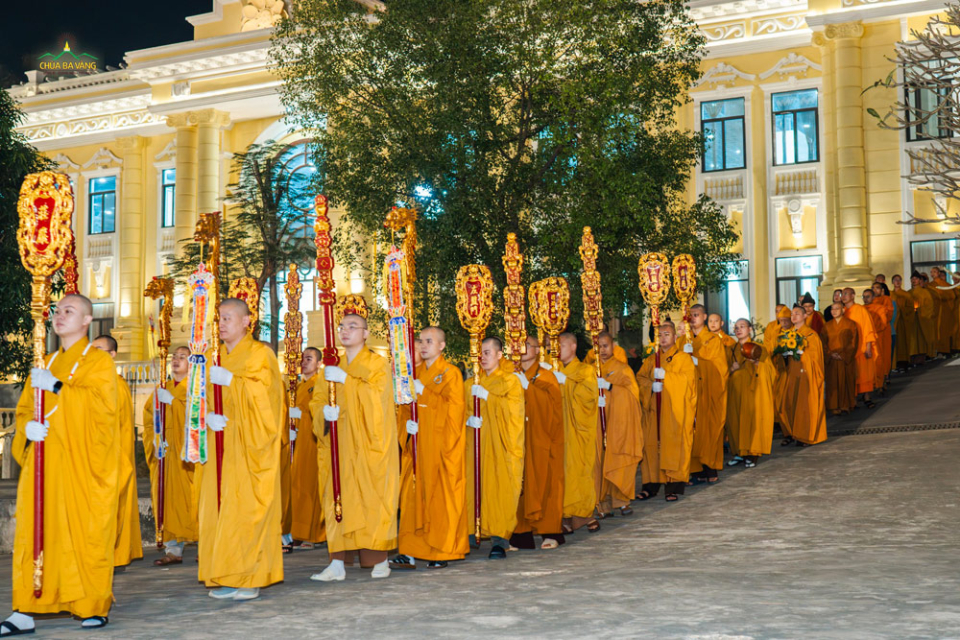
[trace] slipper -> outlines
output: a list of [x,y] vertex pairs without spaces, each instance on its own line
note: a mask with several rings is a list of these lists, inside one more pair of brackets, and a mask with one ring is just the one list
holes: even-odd
[[301,550],[311,550],[315,548],[314,543],[308,542],[302,542],[298,545],[294,545],[294,549]]
[[392,569],[403,570],[416,570],[416,565],[411,561],[410,557],[404,554],[399,554],[391,559],[388,566]]
[[549,538],[545,538],[541,544],[541,550],[550,550],[555,549],[559,547],[559,542],[555,539]]
[[566,524],[562,524],[562,533],[565,535],[571,535],[575,533],[574,529]]
[[35,633],[35,628],[27,629],[21,629],[11,622],[7,621],[0,622],[0,637],[7,637],[19,635],[31,634]]
[[753,468],[756,466],[756,462],[754,462],[750,460],[746,460],[745,463],[745,468]]
[[587,529],[589,533],[594,533],[600,530],[601,526],[599,522],[595,519],[587,524]]
[[626,507],[622,507],[619,509],[621,517],[622,516],[628,516],[633,514],[633,510],[631,507],[625,506]]
[[745,459],[740,456],[735,456],[735,457],[728,461],[727,464],[729,466],[735,466],[744,461],[744,460]]
[[282,545],[282,553],[286,555],[287,554],[291,554],[293,550],[293,546],[294,545],[290,544],[289,545],[285,544],[286,545]]
[[183,560],[182,557],[170,555],[168,554],[163,557],[158,559],[153,562],[154,566],[166,566],[176,564],[182,564]]
[[104,616],[93,616],[83,620],[81,623],[81,629],[100,629],[108,624],[108,618]]
[[635,500],[639,501],[643,501],[651,499],[654,496],[648,492],[644,490],[635,496]]
[[677,494],[670,494],[665,496],[665,501],[670,502],[675,502],[679,499]]

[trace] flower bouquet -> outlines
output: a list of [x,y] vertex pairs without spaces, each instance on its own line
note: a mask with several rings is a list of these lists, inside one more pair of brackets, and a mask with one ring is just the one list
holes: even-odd
[[800,361],[805,347],[805,338],[794,329],[780,333],[777,341],[777,345],[773,351],[774,355],[780,355],[786,358],[792,357],[795,361]]

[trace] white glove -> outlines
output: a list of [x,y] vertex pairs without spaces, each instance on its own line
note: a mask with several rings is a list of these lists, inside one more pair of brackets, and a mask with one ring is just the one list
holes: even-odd
[[540,367],[548,370],[552,370],[552,368],[553,368],[551,364],[546,362],[540,362]]
[[288,414],[290,419],[296,419],[298,420],[302,418],[302,412],[298,407],[293,407],[288,410]]
[[209,375],[211,383],[223,387],[229,387],[232,381],[233,375],[230,371],[222,367],[214,365],[209,369]]
[[289,438],[290,442],[295,442],[297,438],[297,433],[298,433],[296,429],[290,429],[289,432]]
[[28,440],[35,442],[43,442],[48,432],[49,426],[48,422],[41,423],[33,420],[27,422],[25,430],[25,434]]
[[340,410],[338,406],[325,405],[323,408],[324,419],[329,422],[337,421],[339,416]]
[[566,375],[559,371],[554,371],[554,374],[559,384],[565,384],[567,377]]
[[612,388],[612,386],[610,382],[601,377],[598,377],[598,387],[601,389],[608,390]]
[[697,357],[693,356],[692,355],[692,359],[695,366],[699,366],[698,365],[699,362]]
[[412,420],[407,420],[406,425],[406,432],[411,435],[416,435],[418,432],[418,423]]
[[663,380],[665,377],[665,370],[662,368],[658,367],[654,369],[654,379],[657,380]]
[[342,383],[346,381],[347,375],[345,371],[339,367],[335,366],[326,366],[324,369],[324,379],[329,382]]
[[661,393],[663,389],[663,383],[658,381],[653,383],[652,388],[653,392],[657,393]]
[[168,405],[172,404],[173,399],[173,395],[168,390],[163,388],[158,388],[156,395],[159,403],[163,404]]
[[478,384],[474,384],[471,388],[471,392],[473,396],[478,398],[482,400],[486,400],[489,394],[488,390],[483,387],[483,386]]
[[529,383],[525,375],[521,373],[515,372],[514,375],[518,378],[523,389],[525,390],[529,387]]
[[685,353],[692,354],[694,351],[692,343],[688,342],[684,344],[683,350]]
[[801,355],[805,352],[801,349],[799,349],[795,352],[799,355]]
[[478,416],[471,416],[467,418],[466,423],[467,426],[472,428],[477,429],[481,428],[482,422],[482,418]]
[[598,407],[602,408],[606,407],[606,397],[604,396],[599,396],[598,401]]
[[47,369],[33,367],[31,371],[32,387],[44,390],[44,391],[55,392],[54,388],[60,381]]
[[787,351],[782,354],[786,356],[791,356],[795,353],[792,350],[791,351]]
[[423,384],[419,379],[414,379],[414,386],[417,397],[423,394],[425,390],[425,386]]
[[225,428],[227,421],[226,417],[222,415],[210,412],[206,417],[206,424],[215,432],[221,432]]

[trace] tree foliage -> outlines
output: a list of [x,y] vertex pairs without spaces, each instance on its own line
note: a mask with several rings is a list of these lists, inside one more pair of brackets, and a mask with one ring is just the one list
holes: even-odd
[[29,372],[32,359],[31,340],[33,324],[30,314],[31,278],[21,263],[16,235],[19,224],[17,206],[21,184],[25,176],[30,173],[54,168],[53,163],[38,153],[15,128],[22,121],[23,113],[6,91],[0,91],[0,280],[3,284],[3,294],[0,299],[0,377],[14,376],[23,380]]
[[[592,226],[599,248],[605,310],[611,318],[639,308],[637,260],[643,252],[693,253],[704,285],[717,284],[735,234],[719,207],[704,198],[690,204],[686,186],[702,145],[698,134],[677,129],[677,110],[688,101],[688,89],[699,76],[704,41],[680,0],[393,0],[384,12],[366,13],[354,0],[303,0],[277,31],[273,55],[284,84],[280,93],[289,111],[324,153],[324,190],[332,202],[345,208],[344,220],[366,239],[388,240],[382,226],[387,210],[396,203],[415,204],[421,211],[417,260],[420,325],[432,319],[448,329],[458,326],[453,283],[458,266],[477,262],[491,267],[499,292],[505,283],[501,259],[508,232],[516,232],[526,259],[524,283],[550,276],[566,276],[571,287],[572,327],[580,325],[579,245],[583,226]],[[358,263],[357,244],[345,242],[339,259]]]

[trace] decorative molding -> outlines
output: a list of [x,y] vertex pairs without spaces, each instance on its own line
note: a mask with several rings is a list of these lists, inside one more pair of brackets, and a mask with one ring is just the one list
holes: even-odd
[[145,111],[114,115],[110,115],[58,123],[50,123],[37,126],[30,126],[20,129],[31,143],[40,141],[96,133],[108,133],[114,131],[155,124],[163,125],[164,121],[163,117]]
[[178,128],[206,124],[210,124],[219,127],[224,127],[230,124],[230,118],[229,114],[215,109],[200,109],[202,110],[189,111],[167,115],[166,118],[167,125],[173,128]]
[[59,153],[50,159],[57,164],[58,168],[63,169],[68,169],[77,170],[81,168],[79,164],[75,163],[71,158],[62,153]]
[[859,5],[864,5],[875,4],[886,0],[842,0],[843,7],[851,7]]
[[759,19],[752,21],[751,34],[754,36],[773,34],[792,31],[799,29],[805,26],[804,14],[793,14],[795,15],[779,16]]
[[811,194],[820,192],[818,169],[816,166],[798,170],[776,171],[774,178],[774,195],[779,196],[793,196],[803,194]]
[[696,86],[700,86],[704,84],[710,84],[716,87],[718,85],[735,82],[738,78],[748,82],[753,82],[756,78],[756,74],[748,74],[743,72],[731,65],[724,62],[720,62],[704,73],[702,77],[697,81]]
[[723,177],[711,178],[705,177],[703,181],[704,187],[703,191],[707,196],[716,201],[739,200],[744,199],[744,177],[743,173],[739,173],[731,177]]
[[174,82],[171,87],[171,95],[173,99],[185,98],[191,94],[191,86],[189,81],[185,80],[178,82]]
[[161,229],[161,240],[159,249],[160,253],[170,253],[174,252],[176,245],[175,228],[165,228]]
[[741,18],[744,14],[750,14],[781,11],[785,9],[792,9],[803,8],[805,4],[802,0],[730,0],[726,2],[714,0],[691,0],[687,3],[690,16],[697,22],[707,21],[730,16]]
[[791,51],[788,55],[781,59],[771,68],[759,75],[762,80],[765,80],[776,73],[782,78],[792,75],[806,76],[808,70],[813,69],[817,71],[822,71],[821,65],[813,62],[804,56]]
[[271,28],[275,26],[279,21],[287,16],[284,0],[245,0],[241,12],[241,32],[245,32]]
[[174,138],[157,154],[155,156],[155,161],[165,161],[163,160],[175,161],[176,157],[176,139]]
[[83,169],[88,169],[92,167],[101,168],[105,168],[112,165],[122,166],[122,159],[114,154],[105,147],[101,147],[87,162],[83,164]]
[[713,42],[738,38],[742,38],[746,36],[746,22],[741,21],[735,23],[716,25],[718,26],[700,27],[708,41]]
[[832,24],[828,24],[824,29],[824,37],[828,40],[851,39],[858,39],[863,36],[864,30],[862,24],[857,21],[852,22],[848,22]]
[[790,198],[786,204],[786,210],[790,223],[792,235],[796,237],[802,236],[803,231],[802,224],[803,213],[804,213],[802,202],[799,198]]

